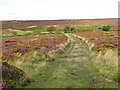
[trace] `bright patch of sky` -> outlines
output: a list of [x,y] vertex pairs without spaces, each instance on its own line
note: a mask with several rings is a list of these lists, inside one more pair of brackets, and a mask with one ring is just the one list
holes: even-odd
[[48,20],[65,19],[86,19],[103,18],[117,18],[118,16],[118,1],[120,0],[0,0],[0,9],[1,13],[0,14],[0,19],[3,20]]

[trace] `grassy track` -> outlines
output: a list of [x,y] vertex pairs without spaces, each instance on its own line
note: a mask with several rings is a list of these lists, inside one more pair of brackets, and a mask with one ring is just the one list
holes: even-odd
[[[27,84],[26,88],[103,88],[116,88],[117,86],[117,84],[113,81],[107,81],[99,72],[90,62],[90,56],[91,52],[85,44],[84,42],[73,37],[72,34],[67,34],[69,35],[71,40],[71,44],[69,48],[54,61],[52,62],[42,62],[44,61],[37,63],[33,63],[30,68],[27,68],[29,73],[28,73],[34,81],[35,82],[31,82],[28,86]],[[43,63],[43,66],[41,66],[42,64],[40,63]]]

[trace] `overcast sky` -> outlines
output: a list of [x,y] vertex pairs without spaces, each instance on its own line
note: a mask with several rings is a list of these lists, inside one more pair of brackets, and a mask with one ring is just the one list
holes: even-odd
[[48,20],[65,19],[86,19],[103,18],[117,18],[118,16],[118,1],[120,0],[0,0],[0,20]]

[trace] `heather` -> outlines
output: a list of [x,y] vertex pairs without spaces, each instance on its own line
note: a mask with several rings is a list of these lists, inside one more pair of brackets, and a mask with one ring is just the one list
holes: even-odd
[[57,34],[53,35],[39,35],[29,36],[15,37],[3,38],[3,46],[2,44],[3,52],[3,60],[7,60],[8,59],[13,58],[18,54],[24,54],[25,52],[34,50],[38,49],[42,51],[50,51],[56,49],[59,44],[63,44],[67,39],[68,38],[64,35],[60,34]]
[[91,57],[91,59],[90,59],[94,66],[100,70],[98,71],[106,77],[113,78],[117,81],[118,80],[119,82],[119,73],[117,73],[118,71],[118,57],[119,53],[118,50],[120,46],[118,38],[118,32],[113,32],[99,31],[95,31],[93,32],[80,32],[82,33],[78,32],[74,33],[74,36],[82,40],[87,44],[89,48],[92,52]]
[[100,31],[97,31],[93,32],[87,32],[73,33],[75,34],[84,38],[86,38],[84,39],[88,42],[96,44],[92,47],[95,48],[98,50],[98,51],[106,48],[108,49],[109,47],[111,49],[118,48],[120,45],[118,42],[118,32],[110,32]]
[[10,65],[7,63],[3,63],[2,67],[1,65],[2,71],[2,79],[3,79],[2,83],[2,87],[5,88],[15,88],[23,86],[29,82],[29,80],[23,71],[24,70],[21,70],[15,67]]
[[3,24],[2,45],[0,46],[2,49],[0,53],[2,56],[2,72],[3,76],[2,87],[5,88],[62,88],[117,88],[120,77],[118,70],[118,50],[120,46],[118,38],[118,26],[116,23],[116,19],[106,19],[96,20],[98,19],[90,20],[59,20],[51,21],[53,20],[39,21],[34,21],[36,20],[30,21],[4,21]]

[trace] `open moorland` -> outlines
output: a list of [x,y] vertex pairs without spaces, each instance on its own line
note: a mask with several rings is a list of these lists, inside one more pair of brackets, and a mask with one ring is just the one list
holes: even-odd
[[120,81],[120,73],[118,70],[118,58],[120,53],[118,49],[120,48],[119,40],[119,21],[117,18],[113,18],[109,19],[88,19],[66,20],[28,20],[24,21],[20,20],[4,21],[2,23],[2,46],[1,44],[2,51],[0,51],[0,56],[2,56],[2,87],[5,88],[118,88],[118,84]]

